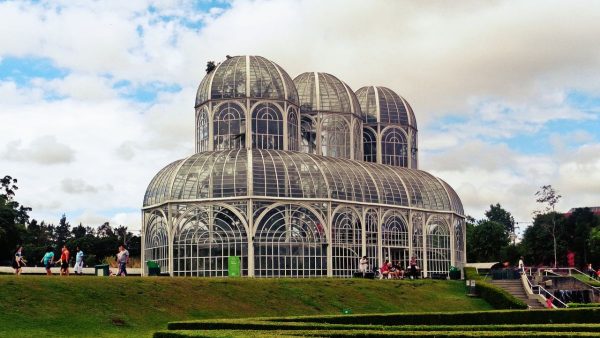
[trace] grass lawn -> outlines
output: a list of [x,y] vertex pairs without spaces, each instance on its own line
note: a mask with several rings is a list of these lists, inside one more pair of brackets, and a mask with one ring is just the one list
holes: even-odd
[[59,277],[33,276],[0,276],[0,337],[63,337],[67,336],[92,337],[151,337],[153,332],[165,329],[167,322],[194,319],[333,314],[340,314],[343,309],[351,309],[353,313],[411,312],[490,310],[491,306],[481,299],[465,297],[464,281],[435,281],[431,280],[405,281],[345,279],[224,279],[147,277],[109,278],[86,276]]

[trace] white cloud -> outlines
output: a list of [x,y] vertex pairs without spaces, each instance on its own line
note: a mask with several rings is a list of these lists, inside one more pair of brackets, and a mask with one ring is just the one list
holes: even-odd
[[[490,144],[489,139],[501,140],[516,135],[537,133],[549,120],[598,120],[598,112],[573,107],[566,94],[575,90],[600,97],[600,49],[596,32],[600,31],[600,3],[581,1],[543,1],[463,2],[459,3],[391,1],[233,1],[228,10],[214,9],[207,13],[194,12],[194,3],[186,1],[130,1],[122,2],[72,1],[33,3],[1,2],[0,58],[33,56],[50,59],[56,66],[69,71],[63,79],[34,79],[24,86],[5,79],[0,82],[0,119],[7,126],[0,135],[0,154],[3,170],[20,179],[19,200],[34,207],[33,217],[51,219],[71,210],[82,210],[78,220],[91,225],[109,221],[139,227],[139,214],[117,211],[106,217],[107,210],[140,208],[147,183],[160,168],[174,160],[190,154],[194,148],[194,96],[208,60],[222,61],[225,55],[258,54],[274,60],[293,76],[306,71],[326,71],[339,77],[355,88],[372,84],[389,86],[408,99],[416,112],[420,128],[422,169],[430,169],[455,187],[469,212],[479,216],[490,203],[500,202],[521,218],[530,218],[536,187],[551,183],[563,192],[565,209],[600,200],[597,187],[599,167],[597,138],[584,131],[553,135],[554,154],[529,156],[502,144]],[[159,82],[181,86],[179,93],[159,93],[155,103],[137,103],[124,98],[115,84],[125,79],[134,87]],[[465,122],[446,127],[435,124],[444,115],[460,116]],[[201,28],[189,27],[184,21],[203,24]]]

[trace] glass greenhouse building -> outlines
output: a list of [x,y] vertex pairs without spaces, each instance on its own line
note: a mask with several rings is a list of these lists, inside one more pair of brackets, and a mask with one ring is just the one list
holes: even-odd
[[349,277],[358,270],[360,256],[367,255],[371,268],[379,267],[386,258],[407,267],[410,257],[415,256],[424,276],[448,273],[451,265],[461,267],[465,261],[465,217],[460,199],[452,188],[442,180],[418,169],[417,125],[413,111],[406,100],[388,88],[376,86],[360,88],[355,94],[347,84],[330,74],[309,72],[292,79],[278,64],[259,56],[235,56],[223,61],[205,76],[198,89],[195,106],[196,154],[171,163],[158,172],[149,184],[143,201],[142,260],[156,260],[171,276],[227,276],[229,256],[240,256],[242,276],[259,277]]

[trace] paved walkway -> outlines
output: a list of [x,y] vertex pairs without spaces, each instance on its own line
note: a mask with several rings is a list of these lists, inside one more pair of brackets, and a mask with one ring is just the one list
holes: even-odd
[[[45,268],[41,267],[26,267],[22,268],[22,274],[42,275],[46,274]],[[141,268],[127,268],[128,275],[137,276],[141,276]],[[14,273],[14,269],[9,266],[0,266],[0,273],[7,274],[7,273],[12,274]],[[91,267],[90,269],[89,267],[82,270],[84,275],[95,275],[95,268]],[[53,274],[60,274],[60,267],[52,267],[51,270]],[[118,271],[118,268],[110,268],[115,275]],[[70,274],[74,275],[74,271],[72,267],[69,267]]]

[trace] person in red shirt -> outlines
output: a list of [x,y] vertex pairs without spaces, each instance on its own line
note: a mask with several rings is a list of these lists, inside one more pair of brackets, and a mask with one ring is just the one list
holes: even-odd
[[389,268],[389,260],[385,260],[384,264],[381,266],[380,271],[381,275],[380,276],[381,279],[386,278],[388,278],[390,273]]
[[61,277],[62,275],[69,276],[69,265],[70,253],[66,245],[66,244],[62,247],[62,251],[60,259],[61,264],[60,271]]

